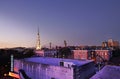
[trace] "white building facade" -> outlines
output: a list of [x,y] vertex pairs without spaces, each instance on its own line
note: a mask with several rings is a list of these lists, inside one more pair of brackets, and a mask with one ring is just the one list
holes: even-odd
[[83,60],[81,61],[69,59],[65,59],[51,58],[38,57],[34,58],[29,58],[22,60],[14,60],[14,71],[19,73],[19,69],[23,69],[26,73],[31,79],[88,79],[95,73],[94,62],[89,60],[83,61]]

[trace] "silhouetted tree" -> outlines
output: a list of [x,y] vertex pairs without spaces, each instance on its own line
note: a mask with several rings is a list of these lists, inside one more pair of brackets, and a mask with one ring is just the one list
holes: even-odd
[[120,56],[120,49],[116,49],[112,51],[112,53],[113,57],[117,57]]
[[24,56],[26,57],[30,57],[34,55],[35,54],[33,49],[26,49],[24,52]]
[[72,54],[71,50],[67,47],[63,47],[65,48],[60,48],[59,51],[59,57],[62,58],[69,58]]

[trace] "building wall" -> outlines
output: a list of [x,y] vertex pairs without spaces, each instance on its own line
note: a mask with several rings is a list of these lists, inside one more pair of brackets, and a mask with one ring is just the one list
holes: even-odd
[[51,78],[56,79],[73,79],[73,68],[64,67],[56,66],[48,65],[44,64],[40,64],[36,63],[28,62],[16,60],[13,62],[15,62],[14,67],[14,69],[23,69],[30,78],[35,79],[53,79]]
[[103,66],[105,67],[101,69],[103,70],[101,70],[96,74],[89,79],[120,79],[120,66],[116,66],[106,65],[107,66]]
[[74,73],[74,79],[88,79],[94,75],[95,73],[95,67],[93,62],[86,64],[82,66],[76,67],[74,70],[75,75]]
[[119,47],[119,42],[117,41],[115,41],[111,39],[109,39],[108,42],[108,46],[111,47]]
[[88,59],[88,50],[73,50],[73,58],[76,59]]
[[35,53],[37,56],[42,56],[43,58],[44,55],[44,51],[42,50],[36,50]]
[[112,54],[110,50],[95,50],[96,54],[102,57],[103,59],[108,61],[110,59],[111,55]]
[[108,42],[102,42],[102,46],[103,48],[108,47]]
[[54,57],[54,56],[57,52],[58,51],[52,50],[45,51],[43,50],[36,50],[35,52],[37,56],[46,57]]
[[[38,63],[30,62],[22,60],[14,60],[14,71],[17,72],[18,72],[19,69],[23,69],[28,76],[32,79],[88,79],[92,76],[94,75],[95,71],[94,62],[90,62],[83,65],[80,65],[78,66],[71,62],[64,62],[64,65],[61,64],[60,66],[55,66],[46,64],[42,64]],[[61,62],[63,62],[62,60]]]
[[56,50],[47,50],[49,51],[45,51],[44,54],[45,57],[54,57],[57,52]]
[[108,50],[95,50],[91,51],[87,50],[73,50],[73,59],[85,59],[94,60],[96,62],[100,62],[104,60],[109,61],[109,60],[112,56],[112,51]]

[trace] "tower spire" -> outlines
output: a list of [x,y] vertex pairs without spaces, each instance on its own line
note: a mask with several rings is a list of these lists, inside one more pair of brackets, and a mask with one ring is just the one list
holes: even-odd
[[39,26],[38,28],[37,39],[36,51],[37,50],[41,50],[40,38],[39,30]]
[[39,36],[39,26],[38,29],[38,33],[37,33]]

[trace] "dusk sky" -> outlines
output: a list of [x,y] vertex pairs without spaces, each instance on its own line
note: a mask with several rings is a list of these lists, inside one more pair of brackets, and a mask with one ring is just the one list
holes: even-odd
[[52,41],[53,46],[58,45],[58,46],[63,45],[63,41],[66,40],[69,46],[70,45],[101,45],[102,42],[111,38],[114,40],[120,41],[120,0],[0,0],[0,48],[11,47],[17,47],[21,46],[26,47],[34,47],[36,43],[37,35],[37,29],[39,25],[41,41],[42,46],[48,46],[50,41],[51,43]]

